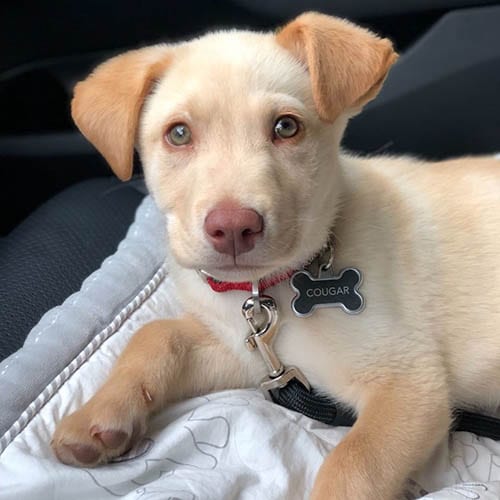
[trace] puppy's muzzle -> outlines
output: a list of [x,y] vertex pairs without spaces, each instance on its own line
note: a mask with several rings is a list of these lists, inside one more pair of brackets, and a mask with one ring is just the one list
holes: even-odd
[[233,202],[227,202],[216,205],[208,214],[204,223],[204,229],[208,239],[217,252],[230,255],[234,257],[247,252],[253,249],[258,238],[262,237],[264,226],[263,217],[255,210],[248,208],[244,208]]

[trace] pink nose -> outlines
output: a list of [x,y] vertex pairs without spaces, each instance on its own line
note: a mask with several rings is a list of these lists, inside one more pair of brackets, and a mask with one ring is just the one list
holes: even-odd
[[218,252],[235,256],[248,252],[254,248],[256,238],[263,232],[263,219],[261,215],[253,209],[243,208],[236,204],[218,204],[214,209],[209,212],[204,223],[204,229],[215,250]]

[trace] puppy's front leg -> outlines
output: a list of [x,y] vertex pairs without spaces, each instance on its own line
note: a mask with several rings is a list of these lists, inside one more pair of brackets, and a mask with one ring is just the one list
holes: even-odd
[[89,467],[105,462],[123,453],[145,433],[149,415],[169,403],[187,397],[219,389],[248,385],[235,357],[213,337],[201,323],[190,317],[181,319],[157,321],[147,324],[136,333],[119,358],[109,378],[98,392],[79,410],[63,419],[57,427],[52,442],[52,446],[57,457],[64,463]]
[[413,385],[408,383],[390,384],[372,388],[353,428],[341,442],[327,457],[320,469],[311,496],[311,500],[393,500],[399,496],[408,476],[420,467],[430,455],[438,443],[445,437],[450,425],[450,413],[446,389],[435,387],[422,390],[422,383]]

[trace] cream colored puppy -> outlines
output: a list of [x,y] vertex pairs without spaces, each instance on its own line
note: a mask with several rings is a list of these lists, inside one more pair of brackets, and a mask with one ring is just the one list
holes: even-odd
[[300,367],[312,386],[339,399],[358,413],[357,423],[322,465],[312,492],[313,499],[393,499],[410,473],[420,467],[448,432],[453,406],[495,407],[500,401],[496,380],[500,379],[500,166],[494,159],[470,158],[430,165],[408,158],[360,158],[341,154],[339,145],[349,117],[376,95],[396,57],[390,42],[345,21],[308,12],[275,33],[264,34],[242,31],[216,32],[186,43],[145,48],[112,58],[76,87],[72,113],[83,134],[100,150],[121,180],[131,176],[134,143],[140,152],[149,189],[168,220],[170,270],[187,316],[148,324],[134,336],[102,389],[80,410],[62,420],[52,441],[56,455],[65,463],[92,467],[124,452],[145,431],[150,414],[176,400],[218,389],[256,386],[268,371],[258,352],[248,352],[243,341],[250,331],[240,310],[249,292],[215,293],[198,272],[201,268],[223,281],[238,282],[261,280],[304,267],[331,240],[335,248],[335,269],[354,266],[364,274],[361,290],[367,305],[359,315],[350,315],[338,308],[320,308],[307,318],[296,317],[289,306],[294,294],[287,280],[265,291],[278,303],[280,322],[274,349],[284,364]]

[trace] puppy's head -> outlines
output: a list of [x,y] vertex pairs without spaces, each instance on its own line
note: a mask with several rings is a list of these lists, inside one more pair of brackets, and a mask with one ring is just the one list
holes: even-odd
[[186,43],[155,46],[127,53],[107,61],[76,87],[72,110],[75,121],[83,133],[104,156],[121,180],[131,176],[134,145],[140,151],[147,184],[157,203],[167,216],[171,250],[180,264],[190,268],[202,268],[222,279],[237,281],[257,279],[273,272],[301,265],[323,246],[334,221],[342,189],[337,163],[339,143],[348,118],[377,94],[390,67],[396,59],[391,43],[345,21],[315,13],[306,13],[273,35],[239,31],[213,33]]

